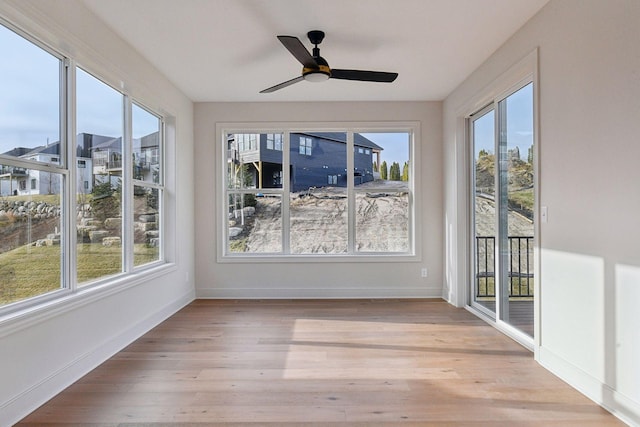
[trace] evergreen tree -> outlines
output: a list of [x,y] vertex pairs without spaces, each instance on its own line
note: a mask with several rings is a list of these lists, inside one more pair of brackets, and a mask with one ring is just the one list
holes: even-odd
[[393,162],[389,171],[389,179],[395,181],[400,181],[401,179],[400,167],[398,163],[397,162]]
[[403,167],[402,176],[402,181],[408,182],[409,180],[409,166],[408,162],[405,162]]
[[383,161],[380,168],[381,179],[385,180],[388,179],[388,169],[386,161]]
[[379,171],[378,168],[378,164],[375,162],[373,162],[372,167],[374,172],[378,172]]

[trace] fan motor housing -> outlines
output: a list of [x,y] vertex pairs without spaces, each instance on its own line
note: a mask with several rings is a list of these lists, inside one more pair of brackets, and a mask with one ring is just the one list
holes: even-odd
[[305,80],[312,82],[318,82],[326,80],[331,77],[331,71],[329,65],[325,59],[318,55],[314,55],[314,59],[318,67],[303,67],[302,74]]

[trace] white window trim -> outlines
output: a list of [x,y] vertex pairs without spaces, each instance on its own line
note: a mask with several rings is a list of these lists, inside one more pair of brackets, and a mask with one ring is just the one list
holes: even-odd
[[[216,124],[216,172],[215,179],[218,184],[216,200],[218,208],[216,215],[216,232],[219,237],[216,241],[217,263],[254,263],[313,262],[417,262],[422,260],[421,233],[421,225],[418,219],[422,217],[420,194],[421,189],[420,170],[416,165],[416,159],[420,158],[421,133],[420,122],[414,121],[402,122],[278,122],[266,123],[260,122],[228,123],[220,122]],[[226,227],[226,207],[225,198],[227,193],[224,176],[226,172],[226,135],[238,133],[283,133],[283,164],[289,164],[290,146],[290,133],[347,132],[347,173],[349,209],[354,209],[355,193],[353,189],[354,171],[354,149],[348,150],[349,145],[353,148],[353,133],[406,133],[410,135],[409,150],[410,166],[409,233],[410,247],[407,253],[381,252],[354,252],[352,247],[348,248],[351,253],[322,255],[314,254],[288,254],[289,204],[284,202],[284,195],[288,194],[290,178],[288,168],[283,168],[283,189],[268,189],[273,193],[283,194],[282,210],[283,214],[283,253],[271,254],[227,254],[225,245],[228,239],[228,227]],[[349,234],[355,233],[355,223],[348,226]],[[355,217],[352,212],[349,216],[351,222],[355,222]],[[254,193],[256,189],[246,189],[246,193]],[[353,236],[349,236],[349,241],[354,242]]]

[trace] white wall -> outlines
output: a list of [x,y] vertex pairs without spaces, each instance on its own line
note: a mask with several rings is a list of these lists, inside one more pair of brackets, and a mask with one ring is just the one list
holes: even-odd
[[[201,103],[195,105],[196,167],[197,172],[196,189],[196,280],[197,297],[240,298],[287,298],[388,297],[442,297],[442,197],[441,102],[417,102],[391,103],[377,102],[355,103],[265,103]],[[217,262],[216,241],[223,237],[216,235],[217,208],[214,191],[216,167],[219,163],[217,156],[216,123],[235,122],[372,122],[377,121],[419,121],[421,126],[421,153],[416,162],[421,178],[421,215],[419,219],[422,231],[415,237],[422,249],[421,260],[412,262],[332,262],[240,263]],[[419,276],[421,267],[429,268],[429,277],[424,279]]]
[[444,101],[445,217],[448,233],[445,265],[446,295],[454,304],[464,304],[464,277],[465,183],[460,178],[464,170],[464,137],[456,130],[460,120],[456,111],[511,66],[539,46],[540,143],[539,150],[540,205],[548,207],[548,223],[541,224],[540,243],[541,249],[540,306],[540,331],[536,353],[540,363],[629,423],[640,424],[640,247],[640,190],[640,46],[640,3],[636,0],[552,0]]
[[169,140],[167,158],[168,197],[167,240],[171,265],[152,274],[145,274],[113,287],[75,296],[53,304],[45,310],[37,309],[0,319],[0,426],[11,425],[80,377],[194,298],[193,177],[193,104],[150,65],[87,10],[81,1],[57,0],[12,0],[0,2],[0,15],[69,56],[153,109],[167,115]]

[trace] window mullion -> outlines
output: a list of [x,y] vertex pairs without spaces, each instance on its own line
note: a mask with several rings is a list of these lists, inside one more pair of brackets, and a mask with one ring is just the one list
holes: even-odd
[[282,201],[282,252],[285,254],[290,254],[290,185],[291,181],[290,174],[290,131],[285,131],[284,136],[282,158]]
[[160,131],[159,138],[160,145],[158,149],[158,160],[160,164],[159,178],[160,190],[160,195],[158,203],[158,211],[159,215],[158,222],[158,228],[160,232],[160,236],[159,259],[163,261],[166,260],[166,245],[167,239],[166,218],[165,209],[167,205],[166,202],[167,193],[165,189],[165,169],[166,161],[165,157],[166,129],[166,124],[164,118],[160,122],[159,133]]
[[122,202],[122,222],[121,226],[122,242],[121,242],[123,250],[122,256],[123,272],[132,272],[134,263],[133,258],[133,198],[134,184],[132,178],[132,106],[130,96],[123,96],[123,114],[124,112],[123,131],[122,180],[121,186],[122,190],[121,198]]
[[75,167],[77,160],[77,152],[72,148],[77,146],[76,127],[76,82],[75,63],[66,58],[63,62],[62,90],[63,94],[61,102],[61,123],[63,136],[61,148],[65,152],[60,154],[62,159],[66,159],[68,173],[64,179],[62,203],[64,207],[63,228],[62,272],[63,285],[73,291],[77,290],[77,231],[76,227],[77,215],[77,175],[77,167]]
[[347,209],[348,215],[347,220],[348,228],[347,226],[348,236],[347,252],[352,255],[355,251],[355,203],[354,184],[355,180],[354,173],[355,166],[354,155],[354,132],[351,130],[347,132]]

